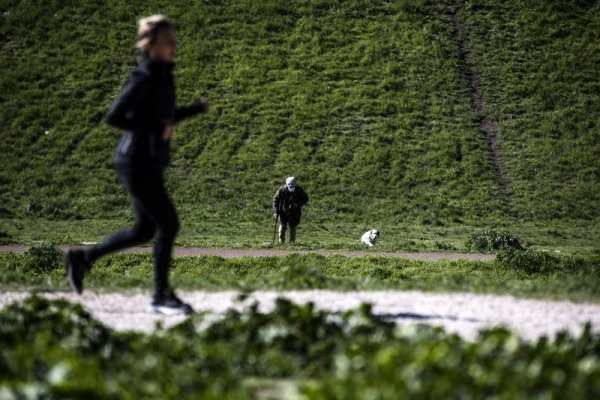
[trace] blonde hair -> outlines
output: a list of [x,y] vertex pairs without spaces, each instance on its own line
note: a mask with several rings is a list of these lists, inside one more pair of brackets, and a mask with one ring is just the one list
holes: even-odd
[[165,15],[153,15],[148,17],[142,18],[138,20],[138,32],[137,30],[138,37],[137,48],[144,52],[147,50],[148,46],[154,42],[157,34],[160,29],[166,27],[173,27],[170,21]]

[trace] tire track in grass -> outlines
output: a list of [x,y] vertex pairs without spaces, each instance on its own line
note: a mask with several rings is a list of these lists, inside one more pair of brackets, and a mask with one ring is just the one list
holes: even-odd
[[452,27],[451,33],[458,46],[461,70],[468,84],[472,105],[476,112],[479,122],[479,128],[485,138],[493,167],[497,180],[505,202],[511,213],[513,209],[513,194],[500,149],[498,148],[497,139],[499,131],[499,126],[488,111],[485,97],[478,70],[472,58],[468,39],[465,34],[465,27],[463,22],[458,14],[457,5],[450,0],[447,0],[443,3],[446,8]]

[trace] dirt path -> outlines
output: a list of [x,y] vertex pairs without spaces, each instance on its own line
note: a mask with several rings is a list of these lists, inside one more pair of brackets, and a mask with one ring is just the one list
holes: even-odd
[[[370,251],[348,250],[294,250],[272,249],[235,249],[213,248],[199,248],[177,247],[174,250],[174,256],[194,256],[211,255],[223,257],[242,257],[246,256],[253,257],[276,256],[283,256],[293,254],[309,254],[313,253],[323,255],[340,255],[348,257],[378,256],[387,257],[394,257],[421,260],[432,260],[430,261],[445,259],[454,260],[458,259],[473,260],[481,260],[485,261],[494,259],[494,255],[477,253],[452,253],[442,252],[438,253],[424,252],[392,252]],[[1,245],[0,252],[25,252],[29,246],[19,245]],[[153,248],[147,247],[133,247],[122,252],[125,253],[151,253]]]
[[[505,326],[521,334],[523,338],[530,340],[543,336],[553,337],[559,331],[566,330],[577,336],[586,322],[591,321],[594,331],[600,332],[600,304],[581,304],[564,301],[553,301],[522,299],[509,296],[470,294],[446,294],[405,291],[340,292],[323,290],[281,292],[273,291],[256,291],[249,297],[258,301],[263,312],[271,309],[277,297],[282,296],[298,303],[313,301],[318,308],[336,311],[351,309],[366,301],[374,305],[374,313],[402,324],[424,323],[444,327],[447,331],[459,334],[468,339],[474,338],[480,329],[498,326]],[[44,295],[51,298],[64,298],[70,301],[79,302],[98,319],[118,330],[136,330],[148,332],[153,330],[156,322],[162,322],[166,328],[182,321],[183,317],[166,317],[153,314],[148,310],[149,294],[145,292],[96,293],[87,291],[81,297],[70,293],[49,293]],[[180,292],[181,297],[192,304],[197,311],[207,311],[212,319],[219,318],[229,307],[242,307],[241,303],[236,303],[237,291],[208,292],[204,291]],[[9,303],[20,301],[29,296],[29,292],[6,292],[0,294],[0,309]]]

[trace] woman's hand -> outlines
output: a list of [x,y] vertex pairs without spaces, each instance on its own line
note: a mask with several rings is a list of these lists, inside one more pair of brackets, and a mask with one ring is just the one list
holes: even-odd
[[163,141],[167,141],[171,140],[174,130],[174,125],[171,123],[167,123],[164,128],[162,136]]
[[196,102],[194,105],[199,109],[201,113],[206,114],[210,111],[210,107],[207,99],[203,97],[200,97]]

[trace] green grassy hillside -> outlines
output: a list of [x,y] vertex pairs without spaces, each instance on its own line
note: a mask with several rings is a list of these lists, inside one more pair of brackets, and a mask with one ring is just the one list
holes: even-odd
[[78,1],[0,1],[0,60],[0,124],[2,128],[0,184],[2,229],[20,240],[55,236],[36,233],[38,226],[73,226],[79,233],[62,240],[96,239],[129,219],[130,203],[112,171],[113,152],[120,133],[103,122],[104,115],[135,63],[135,19],[156,12],[168,14],[178,27],[179,49],[176,77],[179,103],[189,103],[201,94],[211,99],[212,114],[182,123],[175,132],[173,164],[168,173],[168,183],[183,220],[182,238],[242,237],[269,230],[270,198],[286,176],[296,175],[311,197],[304,226],[328,238],[335,226],[352,238],[370,225],[379,227],[400,243],[398,225],[481,226],[492,224],[521,227],[522,220],[539,227],[551,222],[573,226],[596,227],[600,216],[598,97],[598,2],[582,2],[574,8],[561,8],[552,3],[537,10],[524,1],[503,8],[482,0],[459,8],[492,112],[501,127],[499,142],[514,198],[503,196],[473,104],[446,5],[423,1],[180,1]]
[[500,126],[499,143],[514,194],[517,214],[523,218],[542,219],[563,218],[598,219],[600,209],[600,1],[581,0],[572,2],[556,1],[514,1],[508,2],[486,1],[471,2],[460,13],[466,24],[466,29],[488,101],[488,107]]

